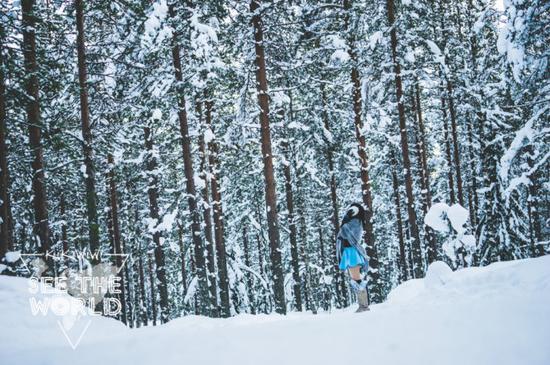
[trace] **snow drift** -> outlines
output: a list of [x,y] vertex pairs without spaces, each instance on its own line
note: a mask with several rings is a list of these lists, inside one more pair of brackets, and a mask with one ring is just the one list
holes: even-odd
[[294,313],[287,316],[271,315],[242,315],[228,319],[214,319],[192,316],[173,320],[167,325],[130,330],[114,320],[102,317],[93,317],[87,331],[74,351],[66,341],[55,316],[32,316],[29,302],[30,297],[27,279],[0,276],[0,356],[3,364],[132,364],[286,364],[461,364],[513,364],[550,365],[550,255],[541,258],[499,263],[481,268],[471,268],[453,272],[444,263],[433,263],[425,279],[408,281],[394,289],[385,303],[373,306],[370,312],[355,314],[352,309],[319,314]]

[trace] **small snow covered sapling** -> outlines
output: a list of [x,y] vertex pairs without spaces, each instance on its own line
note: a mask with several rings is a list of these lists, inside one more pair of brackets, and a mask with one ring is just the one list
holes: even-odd
[[454,267],[465,267],[472,264],[473,252],[475,251],[476,241],[474,236],[466,233],[466,229],[465,225],[468,221],[469,215],[468,211],[459,204],[454,204],[449,206],[445,203],[442,202],[433,204],[427,213],[424,218],[424,223],[435,230],[440,236],[444,237],[444,241],[442,245],[443,252],[450,260]]

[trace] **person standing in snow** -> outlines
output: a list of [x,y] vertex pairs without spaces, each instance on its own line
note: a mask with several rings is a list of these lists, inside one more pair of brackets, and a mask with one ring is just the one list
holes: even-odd
[[368,265],[368,259],[366,251],[361,244],[363,232],[363,225],[365,218],[365,211],[362,205],[354,202],[347,210],[343,218],[336,240],[337,249],[336,250],[339,263],[339,268],[343,271],[348,271],[351,279],[350,283],[358,298],[359,307],[356,312],[361,312],[369,310],[368,304],[367,281],[362,279],[362,271],[366,272]]

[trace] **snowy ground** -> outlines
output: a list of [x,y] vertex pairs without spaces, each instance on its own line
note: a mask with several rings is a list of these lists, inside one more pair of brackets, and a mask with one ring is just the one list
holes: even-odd
[[191,316],[172,321],[166,325],[130,330],[111,319],[95,316],[77,348],[73,350],[65,339],[55,316],[32,316],[29,303],[28,283],[26,279],[0,276],[0,362],[7,365],[72,364],[216,364],[316,364],[458,364],[462,365],[485,364],[511,364],[550,365],[550,255],[542,258],[494,264],[483,268],[472,268],[449,274],[442,265],[431,268],[426,279],[409,281],[394,290],[386,303],[373,306],[371,312],[356,314],[350,310],[316,315],[300,314],[259,316],[243,315],[228,319],[211,319]]

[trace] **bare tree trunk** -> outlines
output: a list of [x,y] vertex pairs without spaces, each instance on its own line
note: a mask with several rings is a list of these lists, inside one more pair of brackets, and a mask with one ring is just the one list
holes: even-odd
[[[296,220],[295,222],[291,174],[290,163],[287,159],[283,164],[283,169],[285,180],[286,203],[288,212],[288,217],[290,233],[291,266],[292,266],[294,286],[293,287],[296,305],[296,309],[299,311],[303,310],[302,306],[301,287],[301,281],[299,269],[299,259],[297,239]],[[283,148],[288,148],[288,143],[285,142]]]
[[449,108],[451,121],[451,132],[453,147],[453,159],[455,172],[456,176],[457,190],[458,200],[461,206],[464,206],[463,187],[461,171],[461,166],[459,153],[458,141],[458,137],[456,115],[456,110],[454,105],[453,90],[451,81],[447,80],[447,95],[449,104]]
[[[290,232],[289,236],[290,242],[291,262],[293,279],[294,283],[293,288],[296,307],[297,311],[303,311],[302,304],[301,281],[299,263],[299,256],[297,238],[296,219],[294,211],[294,200],[292,188],[292,185],[290,148],[287,135],[285,138],[281,143],[281,147],[284,155],[283,172],[285,180],[285,186],[286,204],[288,212],[288,223]],[[291,105],[289,113],[289,122],[292,122],[292,107]],[[292,105],[292,98],[290,98],[290,104]]]
[[[95,183],[95,170],[93,158],[93,140],[89,114],[86,56],[85,49],[84,22],[84,7],[83,0],[75,0],[77,32],[77,45],[78,67],[80,99],[81,125],[83,140],[83,147],[84,163],[86,170],[85,174],[86,200],[90,252],[97,254],[99,249],[99,230],[97,210],[97,199]],[[100,256],[94,254],[92,262],[98,262]]]
[[[267,314],[269,312],[268,305],[272,307],[271,297],[269,294],[270,291],[268,287],[266,296],[266,289],[262,288],[263,295],[259,299],[257,303],[258,307],[258,311],[262,311],[262,312]],[[266,274],[265,265],[264,251],[260,234],[257,234],[256,239],[257,239],[258,261],[259,261],[260,275],[263,278],[265,278],[265,272]],[[262,299],[264,304],[264,308],[263,311],[261,307],[262,303]]]
[[6,142],[6,107],[5,98],[4,65],[3,47],[5,34],[3,24],[0,22],[0,205],[0,262],[7,251],[13,248],[12,226],[11,221],[12,216],[11,211],[9,191],[9,174],[7,158],[8,152]]
[[454,187],[454,183],[452,161],[452,156],[450,143],[449,138],[449,133],[447,117],[445,102],[445,98],[443,96],[441,99],[442,117],[443,119],[444,133],[445,151],[448,168],[447,174],[448,180],[450,199],[450,203],[453,204],[456,202]]
[[[247,285],[247,291],[249,303],[250,310],[251,314],[256,314],[256,309],[254,303],[254,293],[253,282],[250,273],[245,274]],[[249,269],[251,266],[249,248],[249,244],[247,230],[246,225],[243,229],[243,244],[245,260],[245,264]]]
[[320,252],[320,256],[322,272],[322,276],[320,279],[322,286],[323,309],[326,311],[330,308],[331,299],[330,292],[326,289],[327,286],[325,281],[325,277],[327,273],[326,270],[326,252],[325,245],[323,237],[323,231],[320,226],[318,229],[319,238]]
[[398,108],[402,158],[405,172],[405,182],[407,202],[407,207],[409,227],[412,241],[414,266],[413,271],[416,278],[421,277],[423,272],[421,250],[421,245],[416,216],[411,169],[405,110],[404,106],[400,65],[397,56],[397,48],[398,44],[395,26],[394,4],[393,0],[387,0],[387,15],[389,24],[391,28],[390,32],[391,40],[392,60],[394,67],[397,104]]
[[[146,161],[148,176],[148,191],[150,218],[156,222],[155,229],[159,222],[158,189],[157,162],[153,152],[153,142],[150,127],[144,127],[145,146],[148,153]],[[163,249],[161,245],[161,234],[157,229],[152,234],[155,245],[154,253],[156,266],[156,275],[159,281],[158,289],[160,295],[161,321],[163,324],[169,320],[169,308],[165,261],[165,257]]]
[[126,313],[125,309],[126,305],[125,301],[124,278],[122,269],[123,261],[122,256],[125,252],[122,252],[120,228],[118,213],[117,192],[114,171],[114,160],[113,156],[110,152],[108,155],[108,171],[110,210],[114,245],[113,250],[115,254],[115,261],[118,269],[120,270],[118,275],[120,278],[121,288],[121,292],[119,296],[121,302],[122,312],[122,322],[126,324]]
[[[366,148],[366,140],[363,133],[362,110],[361,80],[358,68],[358,58],[356,53],[354,32],[350,29],[348,13],[346,13],[345,20],[346,24],[346,28],[351,35],[348,41],[349,50],[348,51],[352,63],[351,78],[353,86],[352,90],[355,132],[358,145],[358,155],[360,160],[361,170],[361,187],[363,204],[366,209],[364,240],[368,248],[369,262],[369,276],[372,280],[374,289],[372,292],[373,296],[371,301],[378,302],[381,298],[379,276],[377,269],[378,265],[378,257],[375,243],[375,239],[373,225],[373,211],[369,172],[368,159]],[[349,0],[344,0],[344,9],[348,12],[351,10],[351,4]]]
[[26,75],[25,90],[28,97],[26,109],[27,113],[30,146],[32,150],[33,161],[32,162],[32,170],[33,174],[32,181],[34,214],[35,222],[33,226],[35,234],[39,237],[40,245],[39,252],[46,253],[50,247],[47,195],[46,191],[43,156],[43,151],[41,141],[41,129],[39,95],[38,70],[36,58],[35,31],[36,18],[33,12],[34,0],[21,0],[22,14],[23,52]]
[[[309,262],[309,255],[307,251],[308,244],[307,237],[307,226],[306,226],[304,201],[303,198],[298,200],[300,215],[299,214],[300,228],[301,244],[300,248],[302,259],[304,266],[304,289],[306,304],[306,309],[311,310],[313,314],[317,314],[317,305],[314,298],[311,283],[311,272]],[[300,185],[298,185],[299,192],[301,189]]]
[[150,286],[151,298],[151,302],[153,321],[153,325],[156,326],[157,322],[157,302],[156,297],[155,282],[153,273],[152,262],[151,258],[147,254],[148,262],[149,276]]
[[[185,97],[182,89],[183,79],[180,55],[180,48],[178,42],[178,34],[174,31],[172,42],[172,57],[174,69],[178,99],[178,119],[179,119],[185,178],[186,178],[186,190],[188,198],[188,205],[192,220],[191,229],[191,234],[194,246],[196,272],[198,279],[199,289],[198,293],[199,307],[199,313],[202,305],[207,305],[208,291],[208,282],[205,258],[204,257],[204,247],[200,232],[200,213],[197,205],[196,186],[195,188],[193,163],[191,151],[191,143],[189,135]],[[169,10],[171,18],[175,17],[173,6],[170,6]]]
[[[339,270],[339,265],[337,261],[336,240],[337,235],[340,229],[339,222],[339,208],[338,203],[336,178],[334,168],[333,145],[332,141],[327,140],[326,157],[328,165],[328,171],[330,178],[330,192],[332,208],[332,221],[334,229],[333,234],[333,241],[334,243],[332,252],[333,270],[333,275],[338,303],[340,307],[346,307],[348,304],[348,300],[343,273]],[[327,100],[324,84],[321,84],[321,88],[323,107],[323,111],[322,115],[323,119],[324,127],[329,134],[330,132],[330,126],[328,114],[326,110]]]
[[259,12],[260,0],[252,0],[250,3],[250,11],[252,14],[252,22],[254,29],[256,61],[256,74],[258,101],[260,113],[262,156],[264,165],[265,191],[271,264],[273,277],[273,287],[276,313],[286,314],[286,307],[284,287],[284,277],[280,247],[279,228],[277,208],[276,184],[274,174],[270,132],[268,88],[263,40],[262,20]]
[[145,282],[143,262],[143,253],[140,248],[140,254],[138,258],[139,282],[140,292],[140,296],[141,302],[139,307],[139,311],[142,323],[146,326],[148,325],[147,297],[146,296]]
[[185,266],[186,261],[185,254],[185,249],[183,241],[183,228],[182,224],[178,222],[177,224],[178,226],[178,242],[180,250],[181,267],[182,285],[182,296],[185,297],[188,289],[187,286],[187,272]]
[[470,220],[473,227],[477,227],[477,215],[479,204],[478,189],[477,182],[478,176],[478,172],[475,155],[473,149],[473,132],[471,122],[467,122],[468,134],[468,147],[471,179],[470,186],[469,200]]
[[[226,253],[224,234],[223,212],[221,192],[218,185],[219,177],[219,159],[218,144],[213,137],[207,144],[209,152],[209,163],[211,171],[210,182],[211,187],[214,227],[214,236],[216,248],[218,275],[218,283],[220,291],[221,313],[223,317],[230,317],[229,279],[227,270]],[[212,113],[213,103],[208,97],[205,102],[206,108],[206,124],[208,128],[212,128]]]
[[[422,207],[424,216],[426,215],[432,203],[431,200],[431,196],[429,176],[429,170],[427,164],[425,136],[425,131],[422,116],[422,112],[420,100],[420,93],[418,84],[416,84],[415,95],[412,101],[412,108],[416,115],[417,127],[416,132],[417,151],[419,155],[418,158],[420,165],[420,174],[422,201]],[[433,230],[429,226],[424,224],[425,236],[428,242],[427,248],[428,254],[428,265],[437,259],[437,251],[435,237]]]
[[128,265],[124,268],[127,280],[126,281],[126,286],[125,290],[128,294],[127,307],[127,312],[126,316],[127,320],[127,325],[132,329],[135,325],[134,317],[135,311],[134,304],[132,300],[132,296],[135,291],[135,286],[133,286],[133,280],[130,274],[131,274],[132,268]]
[[[66,204],[65,198],[65,194],[62,192],[60,199],[60,214],[62,222],[61,227],[61,238],[62,244],[63,254],[67,254],[69,250],[68,238],[67,227]],[[69,259],[66,257],[64,257],[65,265],[68,269]]]
[[403,234],[403,226],[401,214],[401,206],[400,199],[398,178],[396,170],[396,162],[394,158],[392,173],[392,179],[394,195],[395,208],[395,212],[397,220],[397,233],[399,241],[399,263],[401,274],[401,280],[404,281],[408,279],[407,270],[407,260],[405,250],[405,242]]
[[[211,208],[209,194],[209,172],[206,149],[203,130],[203,132],[199,137],[200,166],[201,176],[204,182],[204,188],[202,189],[203,207],[203,215],[205,238],[205,243],[207,255],[207,270],[210,301],[210,315],[214,317],[219,317],[219,311],[217,298],[216,269],[215,265],[214,242],[212,232],[212,221]],[[196,106],[199,119],[199,123],[202,127],[203,120],[202,111],[202,103],[198,100]]]

